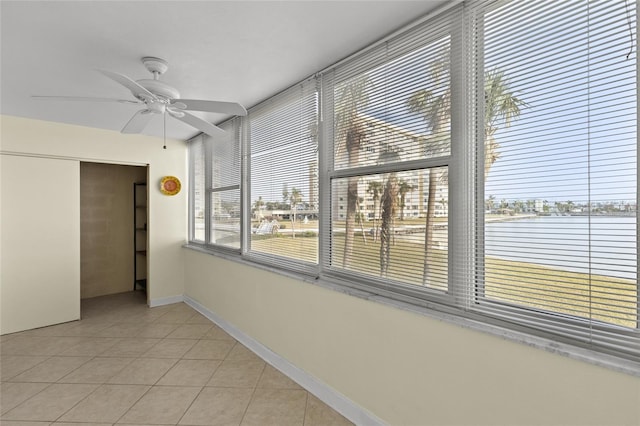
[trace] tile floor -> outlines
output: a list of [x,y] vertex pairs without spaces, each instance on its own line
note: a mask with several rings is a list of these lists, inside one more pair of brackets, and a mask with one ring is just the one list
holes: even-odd
[[4,426],[40,426],[51,424],[68,426],[84,424],[101,425],[247,425],[275,426],[296,425],[313,426],[350,425],[351,423],[257,356],[203,316],[184,303],[148,309],[143,292],[133,292],[82,300],[82,320],[4,336],[0,337],[0,423]]

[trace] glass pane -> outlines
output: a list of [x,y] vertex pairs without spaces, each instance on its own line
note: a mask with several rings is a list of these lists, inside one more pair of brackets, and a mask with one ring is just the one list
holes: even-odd
[[211,195],[211,222],[210,243],[233,248],[240,248],[240,190],[228,190],[230,191],[213,192]]
[[193,240],[205,242],[205,163],[204,144],[201,138],[189,144],[189,150],[191,158],[191,165],[193,172],[193,182],[191,182],[193,190],[192,208],[193,214],[192,220],[193,228]]
[[448,260],[448,167],[435,168],[337,179],[332,180],[331,266],[367,275],[386,277],[409,284],[419,285],[441,290],[447,290]]
[[235,128],[231,125],[226,127],[227,134],[221,138],[211,139],[212,163],[211,162],[212,172],[211,188],[222,188],[230,186],[238,185],[240,181],[240,142]]
[[450,42],[448,36],[360,75],[337,84],[334,90],[335,132],[334,168],[339,169],[374,165],[383,162],[399,162],[444,156],[450,154],[450,128],[451,124],[450,103]]
[[251,116],[250,126],[251,144],[251,225],[250,250],[296,260],[318,263],[318,179],[317,128],[317,93],[308,89],[291,92],[281,100]]
[[635,2],[630,2],[628,12],[624,2],[579,2],[568,8],[563,2],[547,2],[545,16],[554,16],[553,21],[529,19],[535,12],[528,2],[511,2],[487,15],[485,47],[485,203],[485,263],[484,292],[490,299],[632,327],[637,325],[637,188],[636,57],[626,59],[629,49],[629,27],[635,28]]

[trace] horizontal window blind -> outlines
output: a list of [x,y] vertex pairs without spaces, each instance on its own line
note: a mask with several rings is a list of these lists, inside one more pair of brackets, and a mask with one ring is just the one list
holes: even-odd
[[318,154],[318,104],[317,83],[315,79],[310,79],[249,110],[249,139],[251,222],[251,231],[249,255],[273,265],[306,271],[318,262],[318,211],[319,207]]
[[202,135],[200,135],[189,141],[190,190],[190,240],[202,243],[205,243],[205,219],[206,211],[205,207],[206,203],[205,198],[205,171],[206,167],[205,162],[205,143]]
[[[431,168],[333,179],[331,190],[334,195],[331,227],[332,254],[332,267],[346,270],[365,279],[379,278],[388,284],[391,280],[404,285],[421,286],[443,291],[447,291],[448,263],[448,202],[447,167]],[[353,182],[357,193],[363,195],[356,197],[353,222],[353,233],[349,236],[345,225],[349,218],[348,193]],[[430,206],[428,199],[430,191],[434,195]],[[427,215],[432,212],[427,226]]]
[[450,111],[451,91],[451,21],[455,11],[449,11],[438,19],[389,41],[335,69],[333,73],[334,150],[333,163],[334,170],[375,164],[412,161],[449,155],[451,119]]
[[241,177],[241,162],[240,127],[241,123],[240,118],[234,118],[219,125],[219,127],[225,131],[225,134],[214,138],[210,136],[205,136],[205,138],[210,140],[211,150],[211,180],[210,187],[214,190],[218,190],[233,187],[239,188]]
[[240,126],[241,122],[239,118],[234,118],[218,126],[227,132],[223,135],[213,138],[209,136],[204,136],[209,146],[209,167],[210,173],[208,179],[210,211],[210,228],[209,243],[235,249],[240,249],[241,243],[241,194],[240,190],[241,176],[241,159]]
[[324,99],[327,104],[325,118],[332,120],[333,152],[329,176],[331,232],[326,268],[384,286],[392,283],[404,287],[418,289],[430,288],[443,292],[448,290],[448,183],[451,140],[452,27],[458,8],[453,8],[428,23],[401,34],[334,69],[328,76]]
[[637,93],[636,2],[567,0],[562,2],[535,1],[491,2],[476,3],[468,10],[475,18],[472,49],[475,54],[470,72],[481,80],[476,108],[482,129],[477,171],[480,224],[477,245],[476,307],[491,315],[617,351],[640,355],[638,324],[637,183]]

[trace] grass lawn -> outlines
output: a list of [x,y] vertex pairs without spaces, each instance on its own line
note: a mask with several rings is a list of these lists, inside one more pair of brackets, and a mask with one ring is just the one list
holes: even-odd
[[511,261],[497,258],[487,257],[485,271],[485,295],[492,299],[513,302],[521,305],[564,313],[634,328],[637,322],[637,291],[636,282],[632,280],[605,276],[566,271],[530,263]]
[[[485,296],[492,300],[508,302],[524,306],[568,314],[634,328],[637,322],[637,288],[634,280],[566,271],[531,263],[510,261],[486,256],[485,263]],[[286,235],[252,237],[252,250],[262,251],[311,262],[318,262],[318,238]],[[391,248],[388,277],[422,287],[423,245],[399,240]],[[350,270],[380,277],[380,243],[367,236],[366,245],[361,234],[355,236]],[[433,250],[431,261],[431,280],[427,287],[447,291],[447,250]],[[332,243],[335,247],[331,261],[334,267],[343,268],[344,234],[335,234]]]

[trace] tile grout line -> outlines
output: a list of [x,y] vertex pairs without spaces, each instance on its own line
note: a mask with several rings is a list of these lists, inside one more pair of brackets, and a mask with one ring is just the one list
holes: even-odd
[[[49,359],[53,357],[52,356],[48,356],[48,357],[31,367],[6,379],[3,376],[0,380],[0,382],[9,382],[14,378],[28,371],[45,362]],[[13,356],[24,357],[25,355],[4,355],[7,356]],[[0,361],[2,357],[0,354]],[[44,383],[49,383],[47,382],[41,382]],[[19,383],[17,382],[12,382],[15,383]]]
[[[48,384],[44,388],[37,392],[26,400],[20,403],[8,410],[0,416],[0,424],[1,422],[1,416],[3,416],[7,413],[16,408],[28,400],[34,397],[43,392],[55,383],[39,382],[31,382],[34,383],[46,383]],[[14,383],[25,383],[23,382],[11,382]]]
[[197,399],[202,393],[205,388],[205,386],[201,386],[200,390],[194,398],[189,405],[182,414],[178,420],[175,424],[179,426],[180,422],[184,417],[189,410],[193,405]]
[[[102,385],[99,384],[94,390],[89,393],[83,398],[78,401],[71,407],[65,411],[52,422],[50,423],[55,423],[59,420],[70,411],[82,402],[87,399],[91,395],[97,391]],[[77,385],[82,385],[80,384],[74,384]],[[58,382],[54,383],[57,384],[57,383]]]
[[111,424],[114,426],[127,415],[132,408],[153,388],[153,385],[144,385],[148,387],[148,388],[140,397],[136,399],[132,405],[126,410],[124,412],[116,421]]
[[254,387],[250,398],[248,403],[243,412],[243,413],[242,417],[238,426],[241,426],[246,416],[248,410],[250,406],[254,399],[256,391],[257,391],[259,382],[263,375],[266,368],[266,362]]
[[303,417],[303,421],[302,426],[305,426],[306,421],[307,417],[307,412],[309,401],[309,393],[305,388],[306,396],[305,403],[305,407]]

